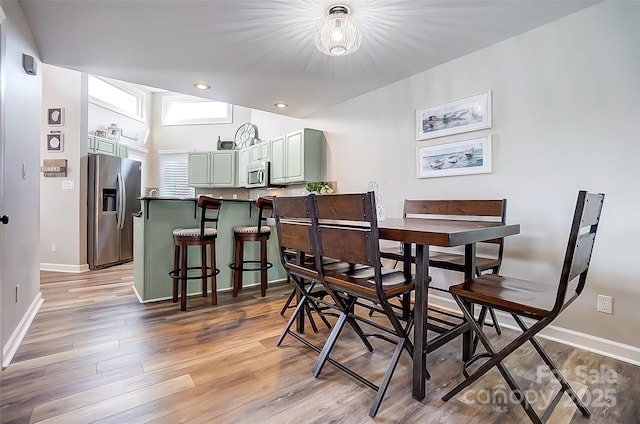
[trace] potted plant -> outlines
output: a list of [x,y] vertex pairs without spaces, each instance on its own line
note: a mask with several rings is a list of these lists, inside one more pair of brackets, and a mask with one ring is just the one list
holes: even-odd
[[311,194],[329,194],[333,193],[334,189],[332,188],[330,183],[322,181],[320,182],[311,182],[306,184],[305,189]]

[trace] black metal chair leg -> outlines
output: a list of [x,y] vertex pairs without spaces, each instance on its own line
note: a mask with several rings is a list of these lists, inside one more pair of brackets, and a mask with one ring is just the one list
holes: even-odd
[[495,312],[493,308],[488,308],[492,321],[495,331],[498,335],[501,335],[502,333],[501,327],[497,319]]
[[396,368],[401,354],[405,344],[405,339],[401,338],[398,342],[395,349],[390,363],[386,372],[383,380],[379,387],[373,404],[370,410],[369,415],[372,419],[375,417],[378,411],[383,398],[385,394],[392,376]]
[[305,304],[304,309],[308,318],[310,324],[314,333],[318,333],[318,329],[312,316],[310,308],[308,304]]
[[330,334],[318,358],[315,363],[312,371],[312,375],[316,378],[319,376],[322,369],[341,332],[348,317],[346,313],[342,312],[339,317]]
[[284,315],[286,311],[289,307],[293,299],[296,295],[297,291],[298,290],[294,289],[289,296],[283,307],[280,312],[280,315]]
[[[571,398],[578,409],[579,409],[583,416],[590,416],[591,414],[588,408],[581,400],[575,391],[568,382],[546,352],[539,343],[535,337],[531,337],[531,339],[529,340],[545,363],[547,365],[562,387],[562,391],[560,393],[566,393]],[[524,322],[519,316],[512,314],[515,320],[523,331],[527,331],[528,328]],[[554,408],[549,408],[551,412]]]
[[286,325],[276,343],[276,346],[280,346],[284,338],[289,332],[291,327],[295,321],[302,308],[304,307],[307,300],[305,295],[303,296],[298,303],[292,315],[289,319]]

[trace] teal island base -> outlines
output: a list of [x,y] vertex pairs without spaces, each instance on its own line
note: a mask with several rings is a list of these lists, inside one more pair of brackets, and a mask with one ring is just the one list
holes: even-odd
[[[167,275],[173,266],[174,245],[172,231],[177,228],[199,228],[200,210],[197,206],[197,199],[188,198],[145,197],[141,199],[142,215],[134,218],[134,288],[138,297],[141,302],[164,300],[172,297],[173,280]],[[216,264],[220,272],[217,276],[217,291],[231,290],[233,282],[233,274],[229,266],[233,261],[233,227],[257,224],[258,210],[254,200],[224,199],[220,212],[218,226],[218,237],[216,243]],[[287,277],[281,264],[276,231],[272,227],[272,233],[268,243],[268,259],[274,266],[268,270],[268,282],[282,281]],[[248,260],[259,260],[259,243],[246,243],[244,257]],[[243,272],[243,287],[259,284],[260,272]],[[194,246],[189,252],[189,266],[200,266],[199,248]],[[188,284],[188,294],[201,294],[201,280],[190,280]]]

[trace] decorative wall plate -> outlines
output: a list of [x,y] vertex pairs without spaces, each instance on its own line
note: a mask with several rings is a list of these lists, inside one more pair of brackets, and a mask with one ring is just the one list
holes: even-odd
[[258,138],[258,131],[256,125],[249,123],[245,123],[240,126],[236,132],[234,140],[236,144],[236,148],[239,149],[249,146],[252,140]]

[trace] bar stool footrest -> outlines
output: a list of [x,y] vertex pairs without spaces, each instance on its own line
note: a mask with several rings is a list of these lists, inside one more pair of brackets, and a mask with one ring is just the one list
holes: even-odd
[[269,262],[263,267],[263,266],[254,267],[250,268],[246,268],[245,269],[244,264],[261,264],[261,261],[257,260],[244,260],[246,261],[242,261],[242,265],[239,267],[236,266],[235,263],[231,263],[229,266],[232,270],[237,271],[258,271],[265,270],[269,269],[273,267],[273,263]]
[[[204,276],[200,274],[199,275],[182,277],[184,276],[179,275],[181,271],[180,269],[169,271],[169,277],[175,280],[190,280],[195,279],[210,278],[220,273],[220,269],[216,268],[214,273],[208,273]],[[188,267],[187,270],[195,270],[195,269],[199,270],[203,269],[199,266],[195,266],[191,267]]]

